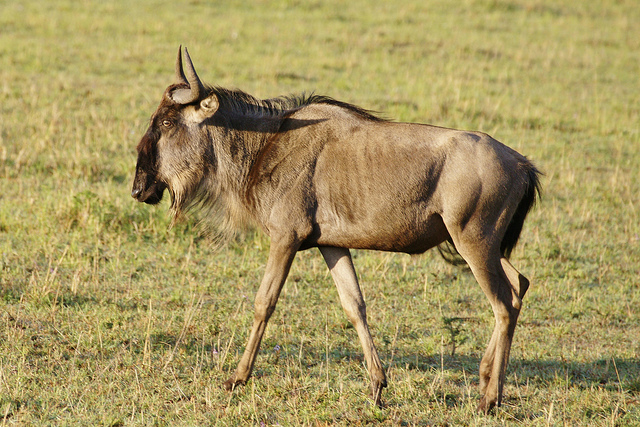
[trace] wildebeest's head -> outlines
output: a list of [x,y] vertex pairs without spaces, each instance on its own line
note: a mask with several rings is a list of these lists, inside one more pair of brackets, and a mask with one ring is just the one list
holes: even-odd
[[176,83],[168,87],[157,110],[152,116],[150,125],[137,147],[138,157],[131,196],[137,200],[150,204],[160,203],[165,189],[171,193],[173,214],[178,214],[181,209],[198,198],[199,189],[214,164],[213,153],[201,124],[217,111],[218,105],[217,97],[205,88],[195,71],[186,47],[185,52],[186,65],[183,69],[181,47],[176,62]]

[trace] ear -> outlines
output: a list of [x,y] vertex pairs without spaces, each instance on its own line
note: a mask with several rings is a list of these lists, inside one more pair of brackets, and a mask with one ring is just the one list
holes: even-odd
[[206,116],[210,116],[214,114],[218,110],[219,106],[219,102],[217,97],[215,94],[211,94],[200,102],[200,106],[202,113]]

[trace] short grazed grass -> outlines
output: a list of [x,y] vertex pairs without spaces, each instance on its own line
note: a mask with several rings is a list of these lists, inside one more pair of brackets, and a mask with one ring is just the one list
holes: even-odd
[[[0,424],[5,425],[473,425],[639,425],[640,419],[640,103],[638,96],[640,10],[633,0],[584,2],[535,0],[366,2],[311,1],[206,2],[46,1],[0,3]],[[369,321],[389,378],[382,411],[367,400],[368,376],[356,335],[343,313],[329,275],[317,250],[299,253],[267,332],[252,381],[232,394],[219,386],[232,372],[244,348],[252,318],[253,295],[260,280],[270,242],[260,232],[248,231],[223,248],[216,248],[187,221],[169,230],[166,202],[155,208],[135,203],[129,196],[135,161],[135,147],[166,86],[173,81],[173,63],[179,43],[188,46],[201,77],[210,83],[241,88],[260,97],[314,91],[382,112],[389,118],[485,131],[533,159],[544,172],[544,198],[528,220],[512,262],[532,281],[516,333],[503,405],[493,416],[476,415],[479,360],[489,339],[493,318],[488,302],[469,273],[445,264],[434,252],[418,256],[357,251],[353,254],[368,305]]]

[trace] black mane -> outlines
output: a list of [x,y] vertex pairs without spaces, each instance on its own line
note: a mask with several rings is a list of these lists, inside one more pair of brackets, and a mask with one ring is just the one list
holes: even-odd
[[336,106],[350,111],[355,114],[360,116],[365,119],[373,121],[385,121],[385,119],[381,118],[371,111],[362,108],[355,105],[339,101],[327,96],[317,95],[313,93],[309,94],[292,95],[262,100],[240,90],[234,90],[218,87],[211,87],[208,93],[215,93],[222,108],[227,109],[240,114],[258,117],[280,117],[291,113],[292,111],[308,105],[317,104],[324,104]]
[[299,99],[304,103],[301,105],[318,104],[326,104],[340,107],[348,110],[368,120],[375,121],[386,121],[386,120],[378,116],[372,111],[349,103],[343,102],[327,96],[319,95],[315,95],[313,93],[307,97],[303,94]]

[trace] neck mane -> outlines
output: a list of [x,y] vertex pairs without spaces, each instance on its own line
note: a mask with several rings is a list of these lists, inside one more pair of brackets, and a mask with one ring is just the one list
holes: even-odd
[[283,118],[298,109],[308,105],[317,104],[324,104],[333,105],[350,111],[366,119],[374,121],[385,121],[373,112],[354,105],[336,100],[330,97],[320,95],[303,93],[299,95],[293,95],[261,100],[245,92],[238,90],[234,90],[218,87],[211,87],[209,93],[215,94],[218,98],[221,108],[238,115],[256,118]]

